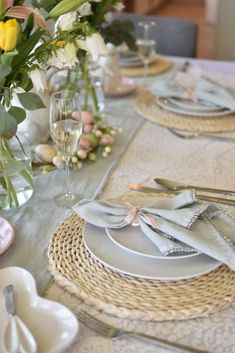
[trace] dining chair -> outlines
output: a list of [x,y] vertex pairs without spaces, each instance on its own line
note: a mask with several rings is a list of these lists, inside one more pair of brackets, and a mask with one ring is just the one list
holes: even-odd
[[197,24],[189,20],[175,18],[171,17],[159,16],[139,15],[131,13],[112,13],[112,21],[117,20],[129,20],[133,22],[135,26],[134,33],[133,33],[136,38],[139,36],[139,32],[138,23],[146,21],[155,21],[156,25],[152,27],[152,39],[156,39],[156,50],[159,54],[166,55],[189,57],[196,57],[197,39],[198,31]]

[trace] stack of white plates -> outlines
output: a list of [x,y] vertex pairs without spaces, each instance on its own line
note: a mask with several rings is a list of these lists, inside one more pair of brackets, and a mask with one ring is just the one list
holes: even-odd
[[172,112],[177,114],[194,116],[209,117],[218,117],[228,115],[234,113],[232,110],[211,104],[207,102],[203,101],[194,102],[187,99],[169,98],[160,98],[158,97],[156,101],[158,106],[164,109],[164,110]]
[[[139,59],[138,53],[134,52],[129,52],[120,56],[120,67],[123,68],[140,67],[144,65],[140,58]],[[158,59],[158,55],[156,54],[150,59],[149,64],[150,64],[154,62]]]
[[204,254],[197,252],[184,255],[179,253],[169,256],[164,256],[152,242],[147,237],[138,226],[127,226],[121,229],[103,229],[87,223],[84,229],[84,241],[87,248],[92,255],[106,266],[116,271],[133,276],[150,279],[165,280],[178,280],[185,279],[205,274],[220,266],[220,262]]

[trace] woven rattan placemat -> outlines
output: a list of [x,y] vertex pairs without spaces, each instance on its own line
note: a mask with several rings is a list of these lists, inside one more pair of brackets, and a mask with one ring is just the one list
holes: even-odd
[[235,273],[225,266],[221,266],[208,274],[186,280],[170,281],[148,280],[125,275],[110,269],[92,257],[84,244],[82,233],[83,233],[84,222],[77,214],[72,214],[61,223],[52,236],[49,248],[49,269],[56,282],[94,309],[122,319],[150,321],[180,320],[202,316],[206,316],[228,306],[235,298]]
[[[172,65],[172,62],[168,59],[164,57],[160,56],[159,56],[156,61],[149,65],[147,71],[148,75],[154,75],[162,73],[170,69]],[[140,67],[135,67],[125,68],[121,68],[121,72],[123,76],[132,76],[130,77],[144,76],[144,67],[142,66]]]
[[223,132],[235,130],[235,114],[225,116],[217,117],[205,117],[175,114],[165,110],[161,109],[156,103],[156,96],[149,91],[145,89],[141,89],[138,95],[136,100],[135,107],[136,112],[146,119],[153,122],[165,127],[169,128],[198,133],[203,132]]

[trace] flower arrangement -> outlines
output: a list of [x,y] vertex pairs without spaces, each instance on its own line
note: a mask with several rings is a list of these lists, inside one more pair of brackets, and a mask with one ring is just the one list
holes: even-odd
[[[91,163],[95,156],[91,154],[105,139],[103,155],[107,156],[110,152],[113,141],[114,130],[104,122],[98,108],[97,98],[90,80],[88,62],[88,52],[94,60],[106,52],[104,39],[117,45],[126,42],[131,48],[135,46],[134,40],[130,34],[130,24],[126,22],[121,26],[119,21],[108,23],[111,9],[122,10],[122,3],[118,0],[64,0],[60,1],[54,0],[34,0],[34,7],[24,5],[22,0],[0,0],[0,145],[0,186],[6,191],[9,207],[18,207],[19,205],[15,188],[13,184],[8,160],[15,163],[16,159],[10,141],[13,136],[17,136],[17,127],[26,117],[25,109],[33,110],[45,107],[43,102],[37,93],[42,92],[48,92],[50,77],[55,70],[70,69],[79,64],[83,79],[89,87],[89,93],[93,98],[94,112],[88,124],[84,123],[85,136],[81,139],[81,145],[85,138],[86,146],[80,153],[80,160],[84,160],[85,153]],[[20,172],[22,177],[30,184],[32,183],[30,172],[27,168]],[[54,19],[56,30],[52,35],[47,26],[48,19]],[[17,98],[22,106],[13,105],[13,98]],[[48,13],[47,18],[41,14],[40,10],[44,10]]]

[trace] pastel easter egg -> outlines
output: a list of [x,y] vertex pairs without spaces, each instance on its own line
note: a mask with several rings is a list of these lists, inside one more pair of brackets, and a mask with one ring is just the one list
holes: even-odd
[[45,144],[40,144],[36,146],[35,150],[36,156],[42,160],[43,161],[48,162],[52,162],[53,158],[55,157],[57,153],[55,147],[51,145]]
[[90,143],[87,139],[86,137],[82,136],[81,137],[79,143],[80,147],[86,150],[90,148]]
[[81,118],[83,125],[90,124],[94,123],[93,122],[93,116],[91,112],[86,111],[82,111],[81,114]]
[[103,134],[100,139],[100,144],[103,145],[112,145],[114,143],[114,139],[111,135],[107,134]]
[[83,129],[85,133],[88,133],[92,131],[93,127],[93,126],[89,124],[85,124],[87,125],[84,125]]
[[72,118],[79,121],[81,120],[81,113],[77,111],[74,111],[72,114]]

